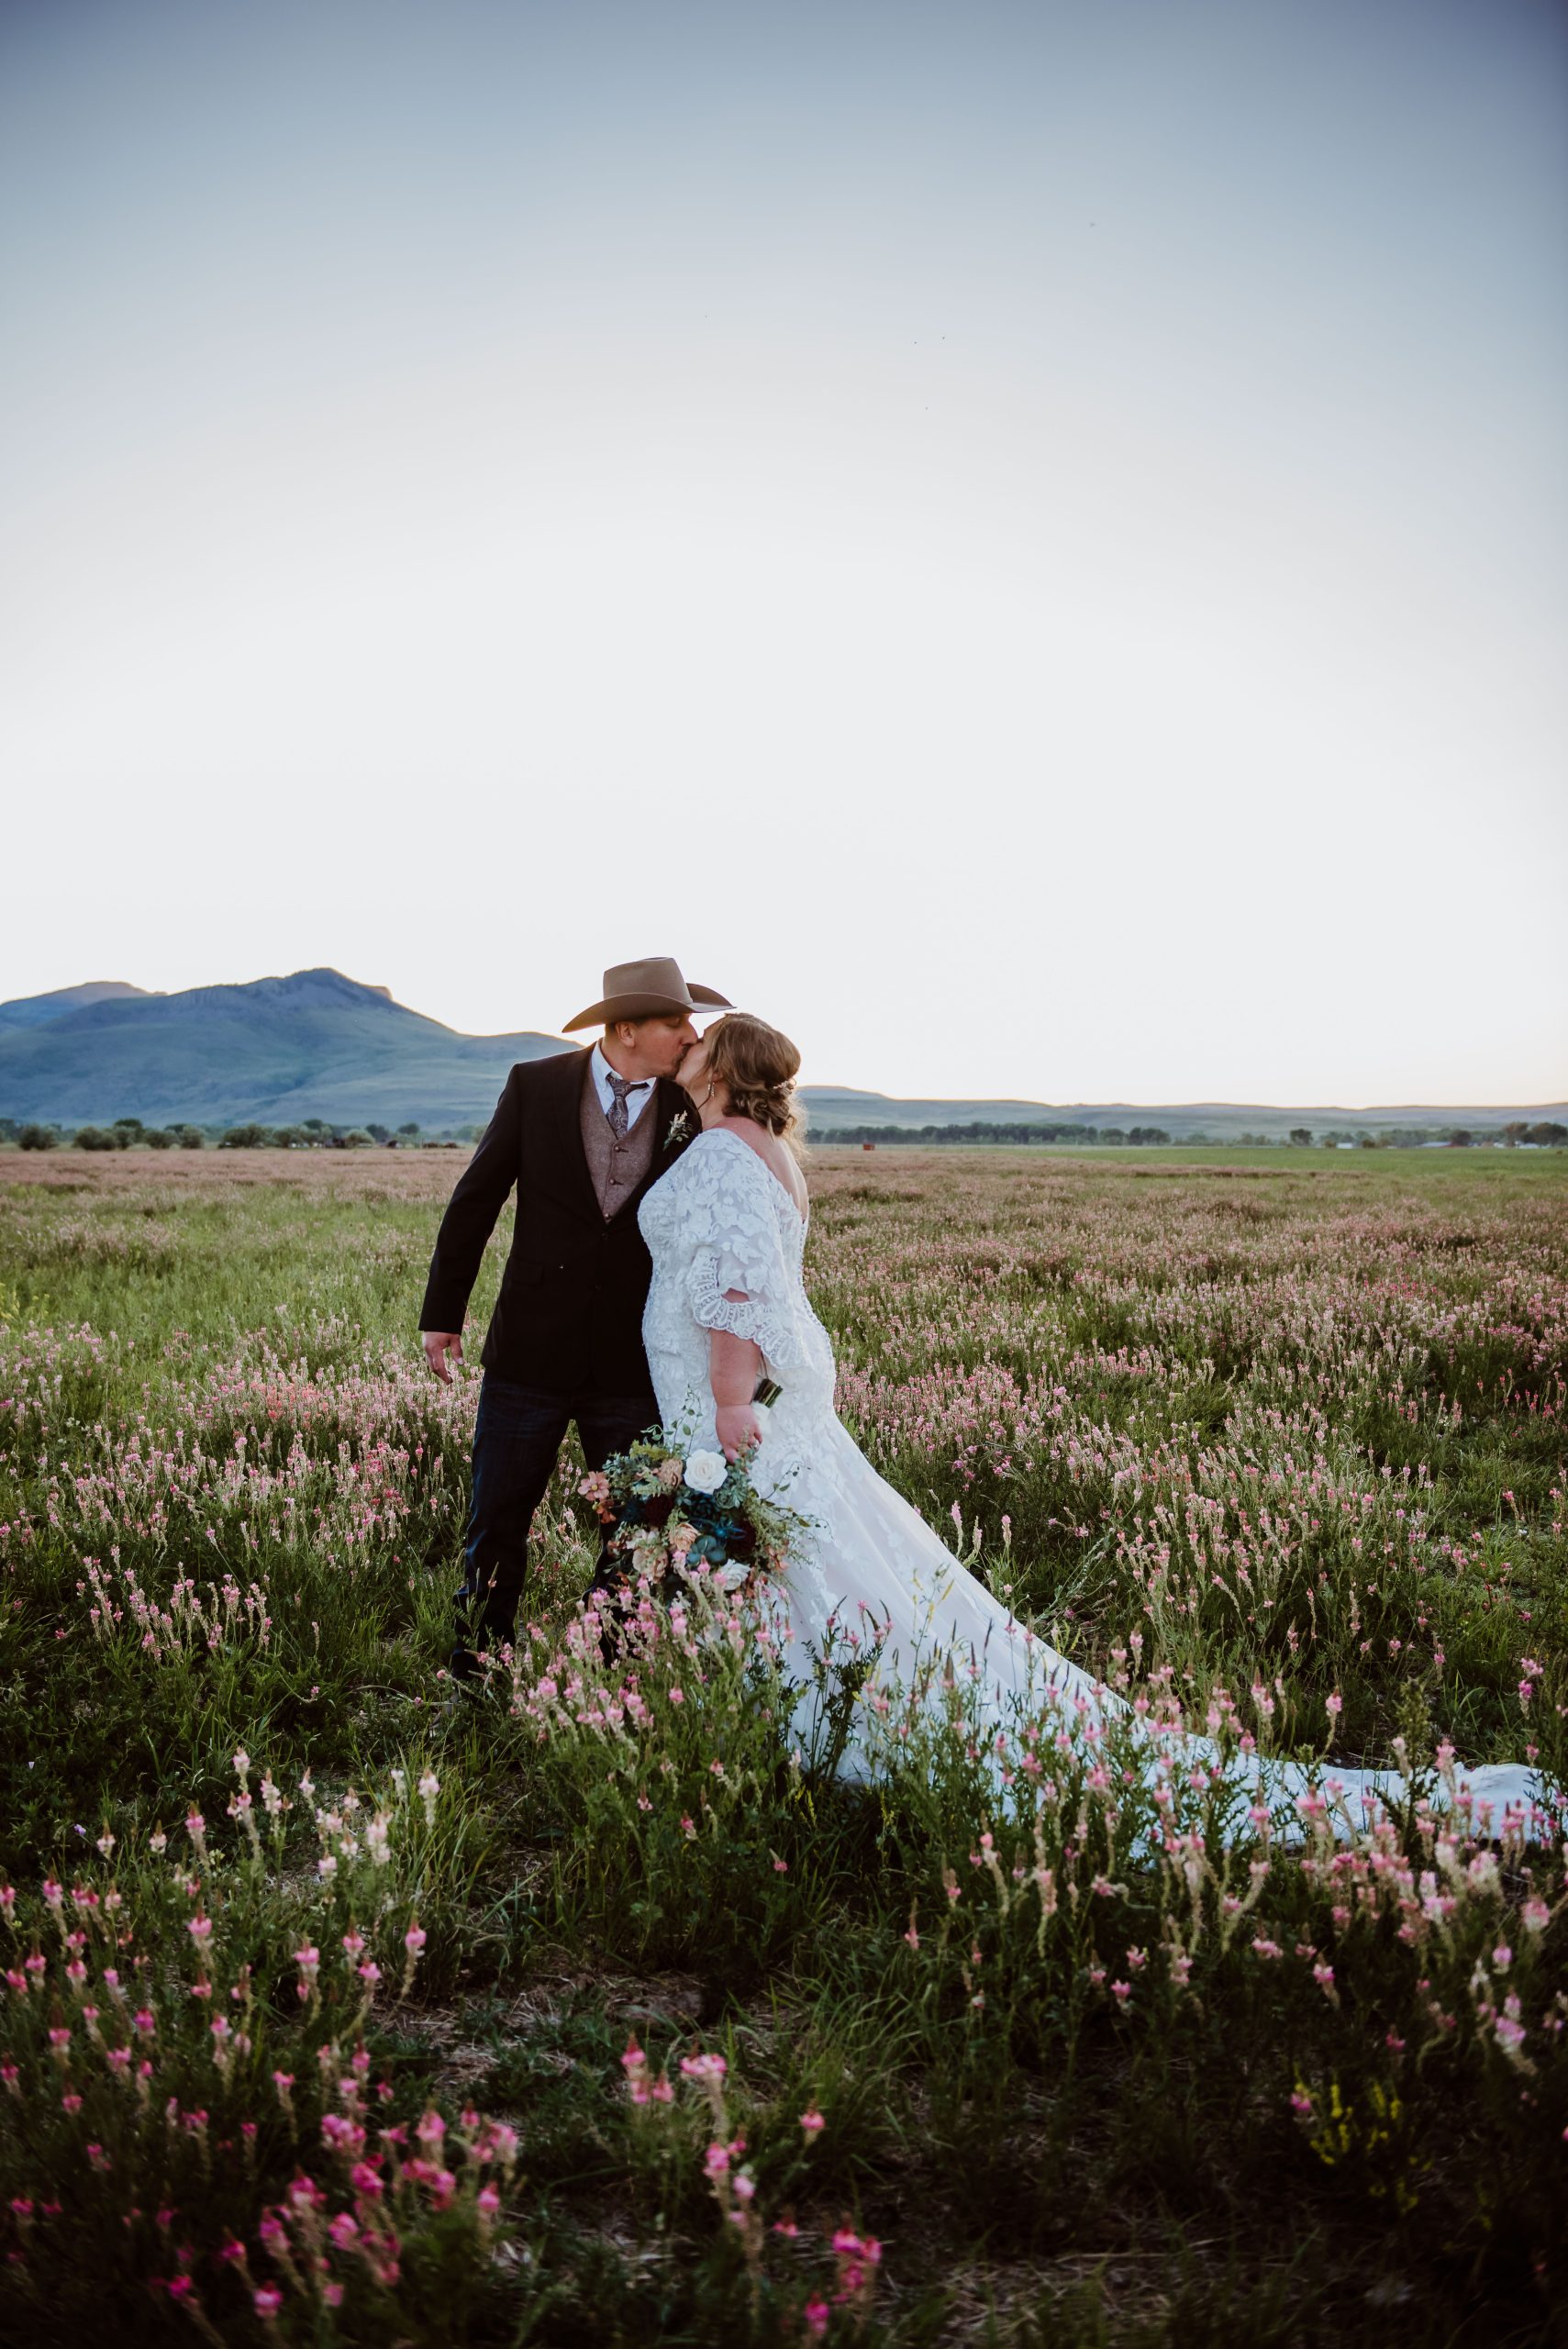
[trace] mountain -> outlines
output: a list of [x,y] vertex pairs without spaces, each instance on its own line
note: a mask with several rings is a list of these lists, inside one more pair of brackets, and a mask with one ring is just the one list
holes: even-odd
[[[122,981],[98,981],[0,1004],[0,1116],[73,1127],[133,1115],[147,1123],[295,1124],[314,1116],[338,1124],[416,1122],[431,1131],[484,1123],[511,1064],[562,1051],[562,1041],[533,1030],[480,1038],[461,1033],[395,1002],[387,990],[322,967],[240,985],[153,995]],[[1249,1132],[1283,1139],[1292,1126],[1347,1131],[1464,1125],[1494,1130],[1510,1118],[1568,1122],[1568,1104],[1475,1108],[1299,1108],[1231,1104],[1054,1106],[1029,1100],[905,1099],[842,1086],[803,1087],[811,1130],[995,1124],[1160,1128],[1176,1138],[1200,1132],[1226,1141]]]
[[0,1115],[71,1126],[134,1115],[148,1123],[295,1123],[313,1116],[341,1123],[417,1121],[428,1130],[485,1121],[511,1064],[561,1051],[561,1041],[531,1031],[488,1037],[465,1036],[394,1002],[387,992],[325,967],[246,984],[151,996],[110,981],[0,1006]]
[[104,1001],[134,998],[149,999],[147,992],[126,982],[107,980],[84,983],[79,985],[0,1004],[0,1026],[24,1027],[51,1023],[64,1013]]

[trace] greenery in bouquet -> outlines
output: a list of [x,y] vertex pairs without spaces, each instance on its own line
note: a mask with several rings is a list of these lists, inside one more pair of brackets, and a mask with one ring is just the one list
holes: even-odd
[[754,1575],[777,1572],[809,1525],[806,1519],[756,1488],[742,1457],[729,1464],[719,1452],[693,1447],[680,1431],[653,1430],[581,1480],[578,1487],[605,1524],[616,1527],[611,1546],[637,1574],[669,1586],[684,1572],[706,1569],[727,1588],[739,1587]]

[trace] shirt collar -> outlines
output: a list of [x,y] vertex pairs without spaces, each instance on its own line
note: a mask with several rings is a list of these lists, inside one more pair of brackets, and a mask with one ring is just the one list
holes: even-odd
[[[592,1072],[601,1101],[606,1102],[613,1097],[608,1081],[611,1075],[619,1074],[612,1070],[600,1042],[595,1042],[592,1054]],[[632,1080],[629,1085],[628,1100],[641,1091],[652,1089],[652,1080]]]

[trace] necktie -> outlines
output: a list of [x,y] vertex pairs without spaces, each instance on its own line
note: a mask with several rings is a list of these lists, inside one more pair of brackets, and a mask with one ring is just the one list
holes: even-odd
[[607,1121],[613,1136],[617,1140],[625,1139],[628,1130],[628,1094],[646,1089],[647,1081],[629,1081],[610,1071],[606,1078],[614,1098],[607,1114]]

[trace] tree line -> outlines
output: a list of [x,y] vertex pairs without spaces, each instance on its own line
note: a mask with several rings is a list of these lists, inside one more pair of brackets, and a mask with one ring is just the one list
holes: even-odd
[[[395,1130],[374,1120],[362,1127],[351,1127],[315,1118],[292,1125],[271,1127],[252,1120],[226,1128],[184,1122],[151,1128],[136,1117],[124,1117],[108,1125],[86,1124],[71,1131],[52,1124],[0,1118],[0,1141],[9,1141],[24,1151],[48,1151],[69,1146],[93,1152],[137,1148],[200,1150],[210,1147],[235,1149],[353,1148],[415,1146],[457,1147],[450,1138],[427,1137],[417,1123],[411,1120]],[[478,1129],[460,1130],[461,1139],[476,1140]]]
[[[107,1125],[86,1124],[71,1131],[51,1124],[0,1117],[0,1141],[30,1152],[72,1147],[93,1152],[144,1147],[158,1150],[411,1147],[452,1147],[477,1141],[483,1129],[473,1124],[429,1135],[414,1120],[393,1129],[376,1120],[354,1127],[315,1118],[274,1128],[253,1120],[224,1128],[184,1122],[151,1128],[136,1117],[123,1117]],[[1174,1138],[1164,1129],[1151,1125],[1097,1127],[1078,1123],[973,1120],[951,1125],[898,1126],[857,1125],[811,1129],[811,1140],[827,1145],[1015,1146],[1063,1143],[1104,1147],[1169,1146]],[[1494,1129],[1473,1130],[1460,1127],[1329,1130],[1319,1134],[1301,1126],[1289,1130],[1288,1144],[1300,1148],[1393,1148],[1496,1146],[1562,1147],[1568,1144],[1568,1127],[1560,1122],[1513,1120]],[[1174,1137],[1184,1147],[1283,1147],[1279,1136],[1253,1131],[1218,1137],[1199,1132]]]
[[[1126,1129],[1077,1124],[975,1121],[917,1127],[862,1125],[811,1129],[811,1140],[828,1145],[1019,1145],[1063,1143],[1098,1146],[1169,1146],[1173,1137],[1162,1128],[1140,1125]],[[1473,1130],[1460,1127],[1329,1130],[1320,1134],[1301,1126],[1289,1130],[1288,1145],[1302,1148],[1396,1148],[1496,1146],[1562,1147],[1568,1143],[1568,1127],[1559,1122],[1515,1120],[1495,1129]],[[1286,1147],[1279,1135],[1249,1131],[1222,1137],[1198,1132],[1177,1137],[1183,1146],[1235,1147]]]
[[945,1145],[983,1143],[1029,1144],[1064,1142],[1140,1146],[1170,1144],[1172,1136],[1158,1127],[1097,1128],[1077,1124],[974,1122],[915,1127],[867,1125],[811,1130],[811,1140],[827,1144],[900,1143]]

